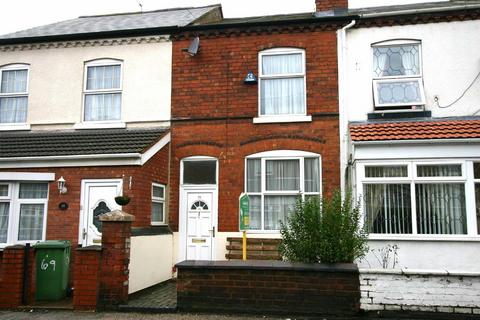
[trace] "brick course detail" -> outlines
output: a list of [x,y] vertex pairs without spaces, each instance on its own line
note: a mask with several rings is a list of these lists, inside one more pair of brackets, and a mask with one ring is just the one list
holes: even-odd
[[323,315],[324,314],[356,314],[359,310],[360,292],[358,270],[355,265],[342,265],[336,266],[295,264],[280,262],[251,261],[245,262],[223,262],[188,261],[177,264],[178,275],[177,286],[177,304],[180,311],[211,311],[262,313],[290,313]]

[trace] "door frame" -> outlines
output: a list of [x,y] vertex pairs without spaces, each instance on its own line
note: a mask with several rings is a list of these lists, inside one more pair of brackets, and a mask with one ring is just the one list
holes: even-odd
[[86,192],[87,190],[87,185],[92,184],[96,184],[101,185],[114,183],[119,185],[121,191],[123,188],[123,178],[118,178],[116,179],[81,179],[80,206],[79,216],[78,239],[78,244],[82,246],[82,247],[87,245],[86,240],[87,239],[83,239],[83,229],[88,227],[87,222],[88,224],[88,219],[85,219],[85,216],[88,211],[88,208],[86,208],[87,202]]
[[[206,156],[193,156],[181,159],[180,164],[180,172],[179,203],[179,255],[178,262],[186,260],[187,232],[187,193],[192,192],[200,193],[203,192],[212,192],[212,225],[215,229],[215,234],[218,234],[218,194],[219,162],[217,158]],[[183,161],[190,161],[215,160],[216,164],[216,184],[194,185],[183,185]],[[216,237],[212,237],[211,246],[212,255],[211,256],[211,260],[216,260]]]

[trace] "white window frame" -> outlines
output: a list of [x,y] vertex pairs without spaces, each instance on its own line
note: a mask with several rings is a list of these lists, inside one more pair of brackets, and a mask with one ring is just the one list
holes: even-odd
[[[371,69],[372,75],[372,81],[374,101],[374,109],[379,108],[388,108],[393,110],[391,111],[398,111],[397,107],[414,106],[424,106],[426,102],[425,92],[423,82],[423,75],[422,42],[419,40],[392,40],[388,41],[383,41],[379,43],[372,44],[371,48],[372,64],[374,57],[374,52],[375,48],[384,47],[391,47],[407,45],[418,45],[419,55],[419,75],[384,76],[375,76],[373,69],[373,64]],[[418,82],[420,92],[421,102],[397,103],[392,104],[390,103],[380,103],[376,84],[394,82],[413,82]],[[378,112],[384,112],[390,110],[374,110]]]
[[[152,214],[151,217],[151,225],[155,226],[156,225],[165,225],[166,223],[166,208],[165,204],[166,200],[166,187],[164,184],[156,183],[152,183],[151,191],[151,195],[152,211],[153,213],[153,203],[155,203],[162,204],[163,210],[163,220],[161,221],[153,221],[152,218]],[[163,189],[163,198],[154,196],[154,187],[159,187]]]
[[[277,151],[268,151],[250,155],[244,158],[244,190],[245,194],[255,196],[261,196],[261,229],[247,231],[250,233],[269,233],[278,234],[280,230],[265,230],[264,211],[264,200],[265,196],[283,196],[287,195],[296,196],[300,195],[304,201],[306,196],[312,195],[321,197],[322,193],[322,160],[321,155],[314,153],[301,151],[287,150],[281,150]],[[299,172],[300,180],[299,182],[300,190],[276,191],[270,191],[266,190],[266,160],[299,160],[300,167]],[[304,192],[305,185],[304,163],[305,158],[319,158],[319,192]],[[247,161],[254,159],[261,159],[261,192],[247,192],[247,177],[248,173],[247,166]]]
[[[274,48],[265,50],[258,52],[258,72],[259,76],[258,83],[258,117],[253,119],[253,123],[289,122],[308,122],[312,120],[312,116],[307,116],[307,94],[306,71],[306,54],[304,49],[296,48]],[[304,107],[303,105],[304,112],[299,114],[277,115],[262,115],[261,110],[261,101],[262,97],[261,92],[261,84],[262,80],[277,79],[300,78],[302,77],[304,81]],[[264,56],[298,54],[299,52],[302,56],[302,72],[300,73],[268,75],[264,75],[262,71],[262,62]]]
[[29,102],[28,104],[29,93],[30,64],[20,63],[14,63],[16,64],[11,64],[0,67],[0,85],[2,80],[3,75],[3,71],[20,71],[25,70],[27,71],[26,90],[25,92],[5,93],[0,93],[0,98],[8,98],[23,97],[27,97],[27,114],[25,122],[0,123],[0,131],[21,130],[30,130],[30,125],[27,123],[28,119]]
[[[412,216],[412,234],[394,234],[370,233],[369,239],[374,240],[405,240],[446,241],[480,241],[480,237],[477,233],[474,186],[473,171],[473,163],[479,161],[448,159],[443,160],[433,159],[422,160],[364,161],[357,161],[356,166],[356,187],[357,199],[363,199],[364,187],[365,184],[410,184],[410,193]],[[465,201],[467,230],[467,234],[419,234],[417,230],[416,209],[416,193],[415,184],[419,183],[423,184],[450,183],[462,183],[465,187]],[[462,175],[457,177],[417,177],[417,165],[448,165],[450,164],[457,164],[462,166]],[[408,168],[408,177],[379,178],[369,178],[365,177],[365,166],[400,166],[405,164]],[[365,223],[365,205],[362,200],[361,210],[363,217],[363,223]]]
[[[102,128],[125,128],[126,124],[122,122],[123,116],[122,117],[123,103],[123,80],[124,64],[122,60],[108,58],[110,59],[98,59],[86,62],[84,65],[84,79],[83,84],[82,105],[81,122],[76,124],[73,128],[78,129],[88,129],[101,127]],[[85,109],[86,97],[87,95],[102,94],[120,94],[120,120],[90,121],[85,120]],[[98,67],[100,66],[120,66],[120,83],[118,88],[87,90],[88,72],[88,67]]]
[[[49,181],[0,181],[0,184],[5,184],[9,185],[9,193],[8,197],[1,197],[0,202],[10,202],[7,239],[7,243],[0,243],[0,249],[10,245],[17,244],[37,243],[46,239],[46,228],[48,211],[49,191],[49,186],[47,189],[47,194],[46,198],[32,199],[20,199],[19,196],[20,184],[32,182],[37,183],[44,183],[49,185]],[[41,239],[35,240],[18,240],[20,221],[20,206],[23,204],[41,204],[44,206],[42,238]]]

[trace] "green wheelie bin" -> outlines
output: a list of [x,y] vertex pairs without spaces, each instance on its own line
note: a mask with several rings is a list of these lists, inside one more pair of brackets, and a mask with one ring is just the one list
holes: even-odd
[[50,301],[61,300],[66,297],[69,275],[69,270],[71,249],[71,245],[69,241],[59,240],[47,240],[49,241],[40,242],[34,245],[36,252],[36,300],[41,301]]

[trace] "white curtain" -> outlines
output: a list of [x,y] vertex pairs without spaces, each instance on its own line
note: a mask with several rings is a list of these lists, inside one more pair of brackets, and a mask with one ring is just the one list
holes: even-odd
[[452,165],[417,165],[417,175],[420,177],[437,177],[462,176],[462,169],[461,165],[454,164]]
[[117,120],[121,119],[120,111],[121,113],[121,93],[109,93],[107,94],[91,94],[85,95],[85,121],[98,121]]
[[303,69],[302,54],[298,53],[298,54],[272,55],[266,55],[262,56],[262,75],[274,75],[283,74],[302,73]]
[[384,48],[375,48],[374,51],[374,62],[373,66],[374,68],[374,72],[377,77],[388,76],[389,76],[387,61],[388,61],[388,56],[385,51]]
[[1,93],[17,93],[26,92],[27,88],[27,82],[28,70],[3,70],[2,73],[2,80],[0,89]]
[[28,99],[25,95],[21,97],[10,97],[0,98],[0,123],[25,123],[26,121],[27,113]]
[[10,203],[8,202],[1,202],[0,205],[0,243],[6,243],[7,241],[8,227],[9,215],[9,211]]
[[43,223],[44,209],[44,204],[20,204],[20,214],[19,227],[18,240],[22,241],[35,240],[42,240]]
[[262,58],[262,76],[270,76],[281,75],[286,77],[278,79],[261,79],[261,115],[304,114],[305,112],[304,108],[305,104],[305,99],[304,76],[288,77],[288,75],[295,74],[299,74],[303,73],[303,63],[302,54],[288,54],[284,55],[264,55]]
[[19,196],[20,199],[45,199],[47,198],[48,190],[48,184],[46,183],[21,183],[20,185]]
[[465,198],[465,187],[463,183],[437,183],[433,184],[416,184],[417,218],[418,234],[467,234]]
[[152,202],[152,212],[151,221],[154,222],[163,222],[164,220],[164,214],[163,210],[164,206],[163,203],[156,202]]
[[305,192],[318,192],[320,191],[319,164],[319,159],[317,158],[307,158],[306,157],[304,166],[305,182]]
[[294,209],[296,201],[296,196],[264,196],[264,212],[265,218],[264,225],[265,223],[264,230],[279,230],[281,226],[279,221],[285,221],[286,218]]
[[412,223],[411,219],[412,215],[411,209],[410,184],[364,184],[364,194],[366,221],[370,232],[382,234],[407,234],[412,233]]
[[300,172],[299,160],[266,160],[266,190],[271,191],[279,191],[296,190],[300,190],[300,177],[299,170]]
[[[403,67],[404,75],[416,75],[417,73],[415,70],[415,66],[416,58],[419,58],[413,52],[412,54],[413,47],[411,46],[406,46],[402,48],[404,49],[404,50],[402,54],[401,53]],[[416,51],[417,53],[418,55],[418,51]]]
[[261,160],[259,159],[248,159],[247,162],[247,192],[261,192]]
[[260,230],[261,228],[261,196],[259,195],[249,195],[249,215],[250,229],[255,230]]
[[114,65],[112,66],[93,66],[87,68],[87,90],[112,89],[120,89],[120,65]]
[[261,80],[261,115],[277,115],[300,114],[305,114],[304,91],[304,77],[299,78],[273,79]]

